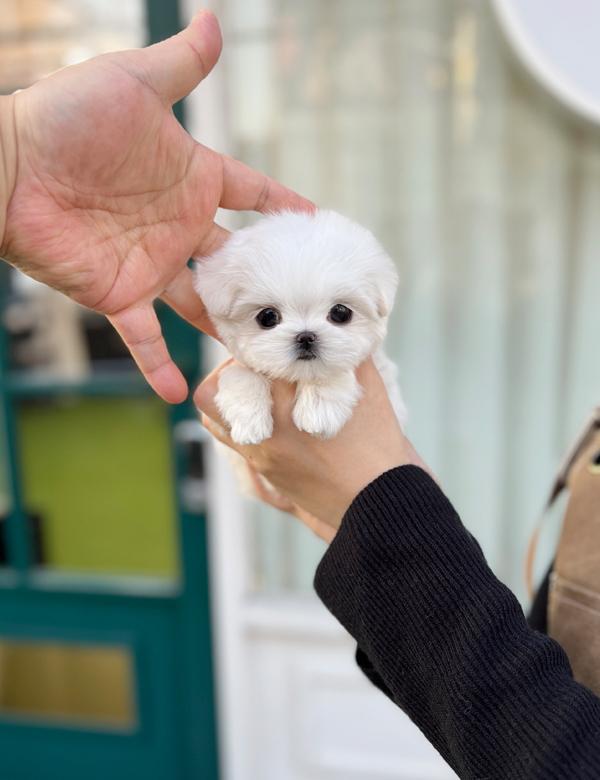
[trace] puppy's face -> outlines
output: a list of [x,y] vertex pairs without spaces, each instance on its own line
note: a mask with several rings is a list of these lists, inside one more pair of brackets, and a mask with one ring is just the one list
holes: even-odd
[[197,288],[218,331],[231,353],[251,368],[272,377],[294,381],[318,381],[344,370],[353,369],[368,356],[383,339],[397,281],[393,264],[371,234],[339,215],[329,212],[319,212],[314,216],[286,213],[267,217],[256,225],[238,232],[212,257],[198,261]]
[[251,288],[245,290],[236,303],[227,322],[217,320],[219,329],[230,351],[250,367],[273,378],[281,378],[290,381],[313,381],[358,365],[374,348],[384,335],[385,328],[370,301],[359,294],[351,295],[348,290],[324,289],[318,290],[311,285],[314,295],[298,294],[289,297],[273,288],[259,298]]

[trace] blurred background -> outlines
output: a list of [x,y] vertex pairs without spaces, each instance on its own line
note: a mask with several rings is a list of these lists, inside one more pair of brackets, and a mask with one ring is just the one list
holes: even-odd
[[[325,207],[336,209],[372,229],[397,263],[402,280],[386,346],[397,363],[410,415],[408,435],[435,472],[494,569],[526,605],[524,553],[562,452],[590,409],[600,401],[600,363],[596,359],[600,281],[600,66],[593,51],[599,12],[586,0],[210,0],[224,31],[224,54],[208,80],[175,111],[195,138],[274,177]],[[108,321],[8,268],[2,267],[0,349],[0,747],[2,780],[201,778],[207,780],[444,780],[455,776],[402,713],[364,680],[353,663],[354,644],[315,598],[311,579],[325,547],[295,520],[241,498],[226,464],[214,456],[190,403],[170,408],[152,395]],[[58,69],[103,52],[142,45],[174,34],[202,5],[189,0],[0,0],[0,94],[9,94]],[[171,352],[191,384],[224,356],[215,343],[201,338],[165,308],[157,307]],[[560,506],[542,540],[536,576],[548,566],[559,525]],[[222,213],[218,221],[232,230],[256,216]]]

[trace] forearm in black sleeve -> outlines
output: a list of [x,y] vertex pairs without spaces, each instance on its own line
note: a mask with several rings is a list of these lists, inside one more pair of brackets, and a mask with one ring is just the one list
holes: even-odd
[[462,780],[600,780],[600,700],[589,690],[574,682],[566,654],[557,643],[529,628],[517,599],[491,572],[478,545],[461,523],[450,503],[432,479],[419,467],[405,466],[387,472],[361,492],[350,507],[335,538],[319,566],[314,583],[319,597],[359,643],[359,660],[369,677],[413,719]]

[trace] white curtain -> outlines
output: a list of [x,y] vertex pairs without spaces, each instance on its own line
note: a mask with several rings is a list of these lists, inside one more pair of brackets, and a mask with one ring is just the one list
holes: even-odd
[[[372,230],[397,262],[402,280],[388,339],[388,351],[397,361],[410,416],[408,433],[419,452],[434,469],[461,516],[482,545],[493,569],[523,598],[523,561],[527,541],[552,479],[555,462],[589,409],[600,400],[600,365],[596,335],[600,332],[600,133],[581,123],[546,97],[514,60],[501,36],[487,0],[259,0],[227,0],[224,24],[230,130],[235,155],[314,200],[318,205],[339,210]],[[250,589],[266,592],[308,591],[324,546],[296,522],[258,505],[252,512]]]

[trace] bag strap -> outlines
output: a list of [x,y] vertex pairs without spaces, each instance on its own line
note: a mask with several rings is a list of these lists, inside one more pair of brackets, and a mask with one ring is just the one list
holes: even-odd
[[600,428],[600,406],[598,406],[589,415],[580,431],[567,450],[559,464],[549,497],[535,526],[528,547],[526,561],[526,581],[529,594],[532,600],[535,596],[535,590],[533,586],[533,572],[537,547],[540,535],[551,507],[567,485],[571,470],[581,454],[589,445]]

